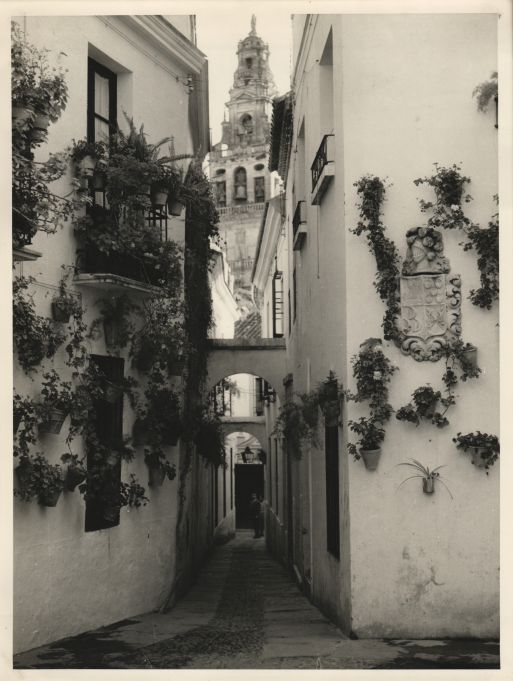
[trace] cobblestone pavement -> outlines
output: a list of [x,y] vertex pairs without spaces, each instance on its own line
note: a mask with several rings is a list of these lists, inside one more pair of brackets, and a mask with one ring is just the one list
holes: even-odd
[[349,640],[304,597],[283,568],[268,555],[263,540],[253,539],[250,533],[242,532],[231,542],[217,549],[203,569],[197,582],[184,599],[167,614],[151,613],[57,642],[15,656],[14,669],[47,668],[173,669],[372,669],[382,668],[413,669],[498,668],[499,648],[496,641],[429,641]]

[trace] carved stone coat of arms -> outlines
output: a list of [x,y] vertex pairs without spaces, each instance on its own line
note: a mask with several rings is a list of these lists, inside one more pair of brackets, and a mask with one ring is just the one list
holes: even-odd
[[398,340],[401,350],[418,361],[437,361],[446,345],[461,334],[461,281],[459,275],[449,275],[450,268],[448,259],[443,256],[443,243],[441,233],[433,228],[423,227],[409,229],[406,235],[408,247],[400,281],[400,318],[398,322],[399,336]]

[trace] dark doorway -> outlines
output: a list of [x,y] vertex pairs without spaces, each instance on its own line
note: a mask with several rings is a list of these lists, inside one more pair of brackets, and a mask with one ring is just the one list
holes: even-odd
[[235,494],[236,516],[236,529],[247,529],[253,527],[250,511],[250,496],[254,492],[263,497],[264,493],[264,466],[261,464],[235,464]]

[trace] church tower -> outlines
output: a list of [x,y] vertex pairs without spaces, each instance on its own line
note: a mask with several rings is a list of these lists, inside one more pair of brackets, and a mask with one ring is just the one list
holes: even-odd
[[237,44],[237,67],[226,105],[228,116],[222,123],[222,138],[210,153],[209,171],[220,216],[219,232],[225,243],[227,259],[235,279],[234,285],[235,295],[244,316],[256,310],[251,288],[251,276],[259,229],[266,202],[275,192],[270,183],[270,174],[268,170],[268,149],[272,100],[277,92],[269,65],[269,47],[256,33],[256,17],[252,16],[250,33]]

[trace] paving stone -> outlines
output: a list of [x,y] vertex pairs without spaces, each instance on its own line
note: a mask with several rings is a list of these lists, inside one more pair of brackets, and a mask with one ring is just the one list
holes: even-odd
[[252,539],[250,532],[241,532],[236,539],[219,547],[214,551],[187,595],[168,613],[151,612],[15,656],[14,665],[16,669],[274,669],[352,669],[499,668],[499,647],[497,641],[474,641],[350,640],[314,606],[304,596],[282,566],[269,556],[262,541]]

